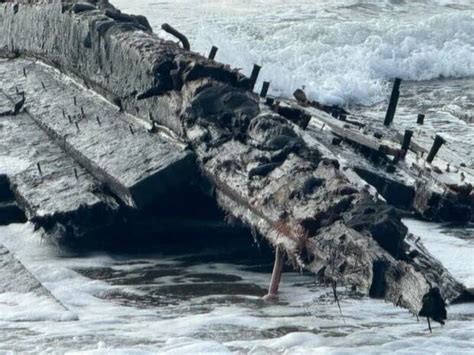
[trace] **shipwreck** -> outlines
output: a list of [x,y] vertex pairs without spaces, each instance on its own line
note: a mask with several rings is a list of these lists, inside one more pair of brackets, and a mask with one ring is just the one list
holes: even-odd
[[263,237],[275,250],[275,266],[268,296],[275,296],[285,262],[336,285],[350,286],[359,293],[387,300],[418,314],[424,296],[437,287],[447,303],[471,299],[470,293],[424,247],[400,221],[406,215],[428,220],[464,223],[474,220],[473,170],[465,166],[452,166],[448,172],[444,168],[447,163],[435,155],[444,141],[439,136],[431,150],[417,144],[410,131],[400,133],[390,128],[395,112],[400,82],[396,81],[386,119],[376,122],[364,120],[338,108],[311,102],[300,89],[295,92],[295,99],[269,97],[267,81],[259,93],[255,93],[259,69],[257,65],[250,77],[214,60],[217,47],[207,57],[192,51],[185,37],[168,25],[163,27],[179,39],[178,43],[155,36],[145,17],[124,14],[106,1],[20,0],[0,1],[0,156],[14,158],[17,164],[0,177],[0,223],[29,220],[49,238],[60,243],[100,245],[146,238],[150,243],[158,235],[167,236],[196,234],[200,227],[223,238],[240,227],[205,223],[210,220],[230,220]]

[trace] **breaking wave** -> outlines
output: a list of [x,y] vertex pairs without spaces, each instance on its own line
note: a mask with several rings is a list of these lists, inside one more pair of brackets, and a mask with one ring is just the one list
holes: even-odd
[[193,50],[207,54],[212,45],[220,47],[216,59],[241,69],[246,74],[250,74],[254,62],[263,65],[260,80],[270,80],[273,94],[291,95],[295,89],[304,85],[312,98],[327,103],[372,105],[383,100],[388,94],[387,80],[399,77],[406,80],[421,81],[443,78],[474,78],[474,3],[470,0],[322,0],[315,1],[301,0],[286,1],[278,0],[204,0],[197,2],[185,0],[144,1],[133,5],[125,0],[114,0],[121,9],[146,15],[157,32],[166,37],[160,29],[162,23],[171,22],[178,26],[191,40]]
[[263,65],[261,80],[271,80],[274,94],[290,95],[298,87],[304,85],[312,98],[327,103],[373,105],[386,97],[386,81],[398,77],[405,80],[420,81],[442,78],[468,78],[474,76],[474,14],[468,11],[434,15],[424,20],[423,13],[403,21],[386,13],[380,16],[344,20],[346,12],[340,11],[338,16],[343,18],[336,22],[319,14],[319,18],[300,20],[289,17],[271,20],[275,15],[271,14],[255,18],[258,23],[202,23],[196,39],[198,48],[204,50],[214,44],[220,48],[219,60],[243,68],[244,73],[249,73],[254,62]]

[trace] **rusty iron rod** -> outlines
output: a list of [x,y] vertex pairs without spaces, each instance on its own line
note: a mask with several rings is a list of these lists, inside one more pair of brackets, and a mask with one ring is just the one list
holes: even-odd
[[218,48],[214,46],[213,45],[209,54],[208,59],[213,60],[214,60],[218,50]]
[[439,150],[444,143],[446,143],[445,139],[438,135],[436,135],[433,145],[428,156],[426,160],[428,163],[432,163]]
[[385,118],[384,123],[385,126],[390,126],[394,118],[399,98],[400,91],[399,90],[400,85],[402,80],[398,78],[396,78],[393,86],[390,101]]
[[270,85],[270,82],[264,81],[262,87],[261,94],[260,92],[260,97],[265,98],[267,96]]
[[404,135],[401,149],[405,151],[409,151],[408,150],[410,146],[411,140],[414,132],[411,130],[405,130],[405,134]]
[[250,78],[250,89],[253,91],[254,88],[260,72],[261,68],[261,66],[255,64],[252,71]]
[[168,24],[166,23],[165,22],[162,26],[162,29],[168,33],[179,39],[182,44],[184,49],[189,51],[190,49],[190,44],[186,36]]
[[425,115],[423,114],[418,114],[417,120],[417,124],[422,125],[424,124]]

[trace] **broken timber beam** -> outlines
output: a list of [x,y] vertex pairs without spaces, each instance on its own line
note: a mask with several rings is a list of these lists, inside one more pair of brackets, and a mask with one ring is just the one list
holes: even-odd
[[[319,277],[350,285],[362,293],[401,304],[415,313],[420,310],[422,298],[431,285],[438,285],[447,301],[456,300],[466,290],[430,254],[412,244],[398,215],[383,201],[375,200],[364,190],[359,188],[341,168],[336,155],[317,144],[308,145],[301,128],[289,119],[259,105],[259,97],[252,92],[256,77],[245,78],[236,71],[202,57],[129,24],[125,28],[120,17],[112,18],[92,9],[78,13],[63,11],[62,4],[23,4],[17,14],[9,3],[0,7],[1,47],[12,48],[24,54],[39,56],[63,71],[79,78],[127,112],[141,112],[171,129],[192,148],[202,173],[212,182],[217,200],[222,208],[253,227],[274,246],[282,250],[295,267],[314,271]],[[65,124],[61,106],[56,108],[51,119],[43,118],[38,111],[31,113],[47,132],[61,132],[55,142],[64,141],[63,147],[79,161],[81,156],[72,154],[72,148],[85,152],[86,160],[97,162],[124,186],[129,183],[135,184],[137,178],[121,179],[118,168],[123,167],[118,160],[111,166],[86,148],[87,138]],[[137,140],[138,132],[131,136],[128,124],[123,127],[127,135],[122,137],[122,123],[113,121],[110,136],[120,132],[115,138],[104,137],[99,129],[98,136],[109,144],[130,137]],[[135,95],[159,84],[167,87],[166,95],[160,95],[137,101]],[[342,128],[339,132],[355,142],[380,150],[382,146]],[[95,119],[81,121],[81,132],[91,126],[98,127]],[[50,40],[60,33],[65,36],[62,47]],[[25,27],[19,18],[39,19]],[[141,158],[139,149],[128,155],[126,159]],[[330,259],[338,259],[337,271],[331,271]],[[159,135],[154,135],[153,139],[143,138],[147,142],[160,141]],[[140,204],[143,193],[131,196]],[[34,80],[35,73],[29,71],[26,80]],[[86,44],[80,52],[75,45]],[[419,255],[414,258],[412,252],[415,247]],[[331,257],[338,250],[338,258]],[[40,110],[33,105],[32,110]]]

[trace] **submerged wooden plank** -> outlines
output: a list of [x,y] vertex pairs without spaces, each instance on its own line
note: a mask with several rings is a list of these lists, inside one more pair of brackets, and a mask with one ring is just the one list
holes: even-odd
[[[78,316],[70,311],[46,288],[35,277],[6,247],[0,244],[0,295],[6,294],[8,298],[9,302],[5,302],[1,305],[0,320],[31,321],[52,317],[57,321],[74,321],[78,320]],[[46,305],[48,307],[46,313],[40,308]],[[30,312],[33,308],[36,312]],[[35,309],[36,304],[39,308]]]

